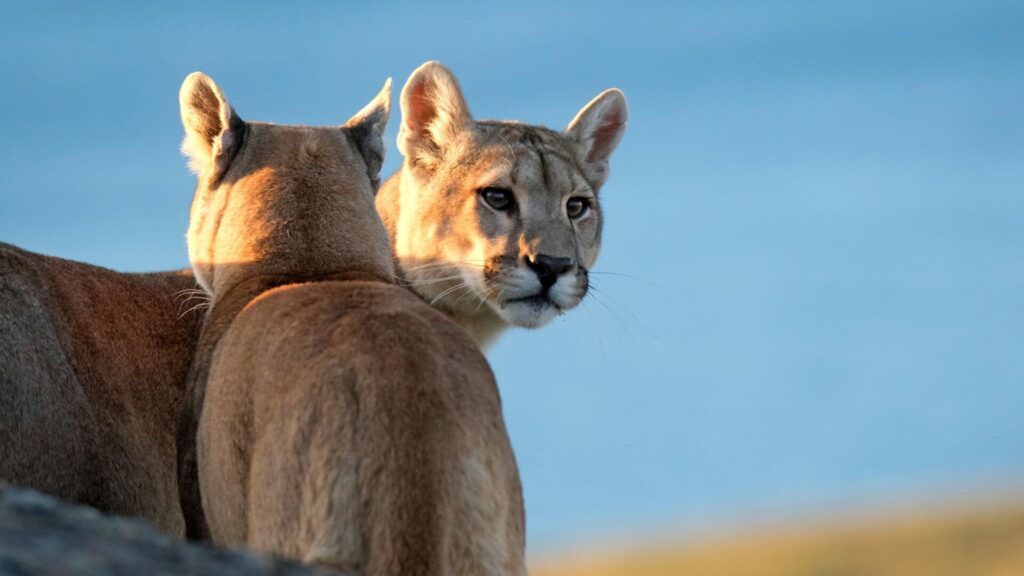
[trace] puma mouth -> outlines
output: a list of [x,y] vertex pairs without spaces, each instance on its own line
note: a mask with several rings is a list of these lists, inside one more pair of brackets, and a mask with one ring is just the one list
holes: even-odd
[[503,308],[510,304],[525,304],[534,307],[539,308],[547,306],[552,306],[559,308],[546,294],[541,293],[529,296],[505,300],[502,306]]
[[563,313],[563,308],[553,301],[545,291],[527,296],[512,298],[502,301],[496,311],[510,325],[533,329],[543,326],[559,315]]

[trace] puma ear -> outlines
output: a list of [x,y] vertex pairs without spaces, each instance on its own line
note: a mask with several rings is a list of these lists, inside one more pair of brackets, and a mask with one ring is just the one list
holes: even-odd
[[624,94],[618,89],[612,88],[601,93],[583,108],[568,126],[566,133],[577,145],[579,156],[590,179],[599,185],[607,179],[609,168],[609,158],[625,132],[628,116],[628,110]]
[[193,72],[183,82],[179,95],[180,109],[185,135],[181,150],[189,159],[189,166],[197,175],[204,176],[222,174],[225,170],[239,144],[243,123],[228,103],[222,92],[212,79],[199,72]]
[[432,60],[422,65],[413,72],[402,91],[400,104],[402,116],[402,122],[398,138],[398,148],[405,157],[414,164],[432,170],[442,159],[444,150],[453,143],[460,132],[471,128],[472,118],[456,78],[448,69],[438,62]]
[[345,127],[349,129],[358,148],[364,159],[370,179],[376,188],[379,183],[379,175],[385,155],[385,149],[383,136],[389,118],[392,81],[389,77],[381,90],[373,100],[346,122]]

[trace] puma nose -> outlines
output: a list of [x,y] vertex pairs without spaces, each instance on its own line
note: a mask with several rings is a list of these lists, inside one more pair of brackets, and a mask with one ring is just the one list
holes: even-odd
[[542,254],[532,256],[528,256],[526,260],[529,267],[537,274],[542,286],[545,291],[553,285],[554,285],[560,275],[571,270],[575,264],[573,258],[559,257],[554,257]]

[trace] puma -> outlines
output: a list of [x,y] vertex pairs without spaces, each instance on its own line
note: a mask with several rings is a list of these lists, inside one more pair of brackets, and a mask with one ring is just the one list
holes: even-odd
[[0,479],[27,486],[113,514],[145,518],[167,534],[184,535],[184,524],[174,472],[176,464],[175,432],[187,374],[203,315],[186,312],[195,282],[190,271],[149,274],[124,274],[85,264],[39,255],[0,243]]
[[525,574],[524,514],[518,471],[503,421],[497,385],[482,353],[460,326],[395,283],[388,237],[374,208],[374,193],[384,150],[382,135],[389,113],[390,85],[342,127],[295,127],[241,121],[212,79],[197,73],[185,80],[180,97],[186,136],[184,148],[198,169],[199,182],[191,212],[188,242],[194,272],[212,298],[190,378],[199,489],[211,539],[221,545],[242,545],[338,570],[369,575]]

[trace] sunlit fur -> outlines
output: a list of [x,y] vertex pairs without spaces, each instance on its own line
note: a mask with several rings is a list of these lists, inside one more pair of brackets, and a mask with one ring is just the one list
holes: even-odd
[[[244,546],[351,573],[370,575],[525,575],[524,514],[518,472],[503,421],[497,387],[485,357],[457,324],[394,282],[389,240],[373,205],[374,180],[379,169],[383,126],[387,118],[387,87],[372,104],[344,127],[310,128],[219,121],[233,114],[209,114],[206,119],[242,136],[230,158],[203,160],[190,224],[189,249],[195,271],[213,297],[190,378],[197,434],[196,455],[202,505],[213,541],[223,545]],[[190,84],[186,81],[181,106],[191,107]],[[193,77],[192,81],[213,84],[207,77]]]
[[[507,325],[537,328],[578,304],[588,291],[588,273],[600,250],[602,215],[598,192],[608,175],[608,159],[625,130],[627,115],[625,98],[614,88],[599,95],[579,113],[564,133],[516,122],[473,121],[452,72],[432,61],[415,70],[403,90],[399,148],[406,157],[401,171],[384,183],[376,204],[390,235],[403,282],[432,305],[452,315],[483,347],[493,341]],[[573,259],[575,265],[544,294],[537,274],[527,264],[527,259],[540,255]],[[517,209],[502,213],[484,203],[478,191],[491,186],[513,191]],[[565,205],[570,197],[586,197],[591,208],[579,219],[569,219]]]

